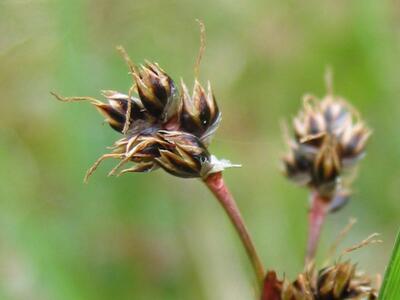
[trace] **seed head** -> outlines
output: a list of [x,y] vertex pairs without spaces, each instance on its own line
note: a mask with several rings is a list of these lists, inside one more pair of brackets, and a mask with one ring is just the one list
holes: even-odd
[[275,276],[271,276],[275,272],[268,272],[265,283],[264,294],[273,292],[274,298],[268,298],[264,297],[263,299],[283,300],[373,300],[377,299],[377,289],[373,287],[372,280],[364,274],[356,270],[356,266],[348,262],[342,262],[323,269],[317,272],[314,267],[310,267],[305,272],[298,275],[295,281],[291,282],[286,280],[280,281]]
[[371,286],[372,282],[368,277],[361,273],[356,271],[356,266],[348,262],[341,263],[322,269],[317,273],[312,270],[306,272],[299,275],[293,283],[286,284],[283,289],[283,300],[296,300],[300,299],[319,300],[338,300],[342,299],[351,300],[359,300],[363,299],[368,300],[377,299],[377,291]]
[[310,96],[305,99],[303,108],[293,120],[294,137],[287,139],[290,151],[283,159],[286,175],[298,184],[307,186],[318,191],[323,196],[329,199],[335,196],[337,192],[343,188],[341,179],[344,174],[348,172],[364,154],[366,143],[370,135],[370,131],[360,119],[359,114],[342,98],[329,94],[321,100]]
[[[102,155],[87,172],[86,181],[104,159],[115,158],[120,160],[116,167],[110,171],[109,175],[131,172],[148,172],[161,167],[169,173],[179,177],[187,178],[200,177],[204,178],[213,173],[221,171],[225,168],[233,166],[227,160],[219,160],[208,152],[207,147],[220,122],[221,116],[209,82],[207,93],[196,78],[192,96],[190,96],[185,84],[182,81],[182,94],[178,92],[172,79],[155,63],[146,62],[143,66],[138,68],[133,65],[125,52],[121,50],[129,64],[135,85],[127,95],[116,91],[107,90],[102,92],[103,96],[107,99],[107,103],[88,97],[78,97],[64,98],[53,93],[59,100],[68,102],[86,100],[92,103],[105,118],[106,122],[114,129],[123,134],[122,138],[113,144],[111,153]],[[135,163],[131,167],[120,170],[126,163]],[[137,96],[130,96],[133,90],[137,91]]]

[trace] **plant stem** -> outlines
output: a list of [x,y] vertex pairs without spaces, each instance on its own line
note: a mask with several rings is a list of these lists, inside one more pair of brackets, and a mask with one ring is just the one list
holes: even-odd
[[246,250],[248,256],[251,262],[258,281],[261,287],[264,281],[265,273],[264,268],[259,256],[257,253],[249,233],[245,225],[239,209],[232,195],[224,182],[221,171],[210,175],[203,180],[207,186],[215,196],[223,207],[229,217],[235,228]]
[[283,282],[278,280],[277,276],[275,271],[270,271],[266,274],[265,278],[262,293],[261,300],[280,300],[281,298],[282,289],[283,285]]
[[305,261],[306,265],[312,261],[315,257],[316,251],[318,244],[320,236],[321,231],[328,211],[328,207],[329,199],[326,197],[321,196],[318,192],[314,191],[311,195],[311,208],[309,212],[309,228],[307,249]]

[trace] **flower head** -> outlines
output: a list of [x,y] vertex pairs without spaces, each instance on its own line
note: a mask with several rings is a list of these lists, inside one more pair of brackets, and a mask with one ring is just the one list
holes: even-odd
[[365,153],[365,147],[371,132],[360,119],[359,114],[343,99],[329,93],[321,100],[311,96],[305,98],[304,107],[293,121],[294,136],[288,140],[290,151],[283,159],[286,176],[299,184],[307,186],[317,191],[328,199],[333,199],[336,194],[343,189],[342,180],[343,175],[347,173]]
[[367,276],[356,269],[356,265],[346,262],[340,262],[318,271],[313,267],[298,275],[295,281],[291,282],[287,280],[281,281],[277,279],[275,272],[272,271],[268,272],[264,285],[264,299],[275,300],[367,300],[373,300],[377,299],[377,289],[373,287],[372,280]]
[[[196,78],[192,97],[182,80],[180,94],[172,78],[155,63],[146,62],[143,66],[137,67],[132,64],[128,58],[134,82],[134,86],[127,95],[116,91],[108,90],[101,93],[107,99],[107,103],[88,97],[78,97],[64,98],[53,93],[60,101],[75,101],[86,100],[92,103],[105,118],[106,122],[115,130],[123,134],[123,137],[113,144],[111,153],[106,154],[99,158],[87,173],[85,180],[89,177],[103,160],[109,158],[115,158],[120,160],[116,167],[110,171],[109,175],[131,172],[148,172],[161,167],[169,173],[179,177],[188,178],[198,177],[205,178],[209,175],[232,165],[226,160],[218,160],[208,152],[207,147],[221,120],[221,116],[209,82],[206,92]],[[134,164],[130,167],[119,171],[121,167],[129,162]],[[131,95],[134,90],[137,96]]]
[[371,279],[366,276],[362,273],[357,271],[355,265],[348,262],[342,262],[323,269],[318,272],[314,271],[313,269],[299,275],[294,282],[285,284],[282,293],[282,300],[288,300],[307,299],[311,300],[315,299],[322,300],[336,300],[345,299],[350,300],[363,299],[368,300],[377,299],[377,293],[376,289],[372,287]]

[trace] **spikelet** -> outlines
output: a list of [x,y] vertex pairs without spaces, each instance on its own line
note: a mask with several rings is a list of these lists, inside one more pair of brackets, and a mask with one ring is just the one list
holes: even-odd
[[200,138],[204,143],[208,144],[212,135],[218,127],[221,117],[215,98],[212,92],[210,83],[208,83],[207,92],[205,90],[197,80],[195,80],[192,97],[183,81],[181,82],[182,91],[182,103],[180,115],[181,129],[185,131],[193,134]]

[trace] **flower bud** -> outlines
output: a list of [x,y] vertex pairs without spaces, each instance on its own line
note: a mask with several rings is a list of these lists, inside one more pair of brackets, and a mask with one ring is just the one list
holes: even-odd
[[221,119],[221,115],[218,108],[215,98],[212,92],[210,83],[208,83],[207,93],[197,80],[195,82],[192,96],[191,97],[186,86],[183,82],[181,83],[182,89],[182,105],[180,117],[181,127],[184,131],[191,133],[200,138],[204,143],[208,144],[209,140],[217,128]]
[[144,111],[139,99],[133,97],[129,100],[127,95],[122,94],[115,91],[107,90],[102,92],[103,96],[107,98],[108,104],[103,103],[99,102],[94,104],[101,114],[105,116],[106,120],[112,128],[119,132],[122,132],[126,121],[126,114],[129,101],[131,104],[130,117],[129,121],[131,125],[134,121],[148,119]]
[[204,173],[204,169],[210,161],[210,155],[203,143],[194,135],[182,132],[176,132],[160,131],[158,134],[162,140],[167,141],[167,146],[161,147],[159,151],[160,156],[155,158],[156,162],[165,170],[173,175],[186,178],[203,177]]
[[125,116],[111,106],[103,103],[97,103],[99,104],[94,104],[99,112],[105,117],[105,121],[115,130],[119,132],[122,132],[126,120]]
[[147,63],[140,68],[137,72],[133,74],[136,82],[138,94],[145,109],[154,117],[162,122],[168,121],[176,112],[176,108],[179,96],[172,79],[156,64]]

